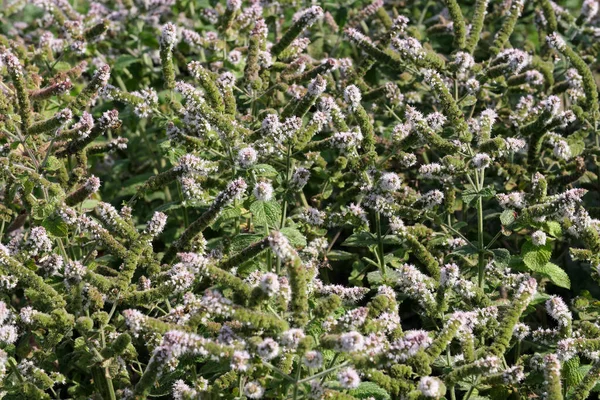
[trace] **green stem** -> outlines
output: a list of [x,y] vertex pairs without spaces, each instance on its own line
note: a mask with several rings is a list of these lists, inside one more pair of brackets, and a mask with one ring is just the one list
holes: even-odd
[[[483,200],[480,194],[477,200],[478,226],[478,284],[480,288],[484,288],[485,278],[484,280],[485,266],[485,258],[484,256],[486,248],[483,243]],[[481,191],[483,189],[484,177],[484,170],[482,170],[480,176],[476,175],[477,187],[478,191]]]
[[383,241],[381,231],[381,221],[380,214],[378,211],[376,214],[376,226],[378,241],[378,257],[379,259],[382,276],[385,276],[385,265],[384,254]]
[[334,367],[329,368],[321,372],[306,378],[297,381],[298,384],[300,384],[308,382],[314,379],[319,377],[328,375],[330,373],[335,371],[340,368],[347,365],[349,363],[346,361]]

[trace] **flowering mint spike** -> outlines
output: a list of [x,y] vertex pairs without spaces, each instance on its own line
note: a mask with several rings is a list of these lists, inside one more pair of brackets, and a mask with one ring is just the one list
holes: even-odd
[[549,32],[557,32],[558,28],[557,17],[555,11],[555,3],[551,0],[539,0],[539,3],[542,9],[545,22]]
[[51,286],[44,282],[44,280],[34,272],[24,266],[12,257],[8,248],[0,244],[0,266],[9,273],[17,278],[18,282],[26,288],[36,291],[35,301],[36,305],[42,310],[48,310],[65,307],[66,303],[62,296]]
[[595,386],[597,382],[600,378],[600,363],[596,360],[593,364],[591,369],[587,372],[581,381],[577,385],[574,389],[569,398],[575,400],[583,400],[588,399],[592,390]]
[[485,17],[487,13],[487,9],[489,0],[476,0],[474,14],[472,20],[471,27],[465,48],[465,50],[472,55],[479,41],[482,29],[483,29]]
[[588,109],[588,114],[594,122],[599,118],[598,91],[593,75],[590,69],[578,53],[573,50],[557,32],[554,32],[546,38],[548,45],[555,49],[566,57],[582,78],[583,89],[585,94],[585,103]]
[[90,42],[98,38],[105,33],[106,33],[109,27],[109,22],[106,18],[100,22],[84,31],[83,36],[86,41]]
[[97,69],[89,83],[84,87],[74,100],[70,103],[70,108],[74,110],[81,110],[87,107],[91,101],[95,98],[100,90],[105,86],[106,86],[110,77],[110,67],[107,65],[103,65]]
[[185,251],[195,237],[199,234],[215,220],[224,208],[235,200],[242,197],[247,187],[246,182],[241,178],[239,178],[228,184],[227,188],[217,195],[209,209],[205,212],[184,231],[178,240],[173,243],[164,254],[162,261],[164,263],[170,263],[178,252]]
[[71,90],[73,85],[68,77],[66,80],[51,84],[44,88],[36,90],[29,91],[29,97],[31,101],[39,101],[46,100],[54,96],[59,96]]
[[224,14],[221,17],[220,24],[220,28],[222,31],[226,31],[230,29],[234,20],[239,13],[241,7],[242,1],[240,0],[227,0]]
[[82,186],[70,194],[66,197],[65,202],[68,206],[72,206],[77,204],[83,201],[93,194],[97,192],[100,187],[100,179],[92,175]]
[[160,41],[160,56],[165,87],[172,90],[175,86],[175,72],[172,55],[174,47],[177,41],[177,29],[175,25],[171,23],[168,23],[163,26]]
[[224,105],[222,96],[216,84],[214,76],[208,71],[197,61],[193,61],[188,64],[188,69],[194,78],[198,80],[204,89],[209,104],[219,112],[224,112]]
[[549,400],[563,400],[563,393],[561,381],[561,367],[560,362],[556,355],[553,354],[549,354],[544,357],[544,370],[545,384],[545,388],[546,398]]
[[268,33],[268,29],[264,20],[261,18],[256,21],[254,28],[251,33],[249,40],[248,51],[244,73],[245,80],[250,87],[256,90],[260,89],[262,86],[262,81],[259,76],[260,69],[259,60],[260,55],[265,49],[265,45],[266,37]]
[[520,17],[524,7],[524,0],[515,0],[511,2],[509,15],[505,19],[499,30],[496,34],[495,38],[491,48],[493,54],[496,54],[500,52],[508,41],[515,28],[517,21]]
[[454,38],[454,46],[459,49],[464,49],[466,44],[466,25],[460,6],[456,0],[445,0],[445,3],[448,8],[448,10],[453,22]]
[[71,110],[68,108],[66,108],[61,111],[57,112],[53,117],[43,121],[32,124],[28,130],[28,134],[33,135],[49,133],[53,133],[61,127],[66,124],[71,120],[73,115]]
[[438,72],[431,70],[425,70],[423,73],[426,83],[437,93],[442,104],[444,113],[455,128],[460,139],[464,141],[470,141],[471,135],[463,114]]
[[0,55],[0,59],[7,69],[13,81],[13,83],[17,92],[17,98],[19,114],[21,119],[21,132],[26,135],[32,122],[32,110],[28,94],[26,90],[26,86],[22,64],[17,57],[9,51],[6,51]]
[[504,354],[509,344],[512,337],[515,325],[517,324],[521,315],[528,305],[536,291],[537,287],[537,281],[533,278],[528,278],[520,284],[514,299],[502,320],[501,329],[499,333],[492,344],[489,348],[492,354],[500,355]]
[[321,7],[317,6],[313,6],[300,13],[292,26],[287,30],[283,36],[271,49],[271,53],[275,56],[277,56],[291,44],[303,31],[311,26],[323,16],[323,11]]
[[136,242],[135,241],[128,251],[125,257],[123,266],[117,278],[117,284],[120,290],[126,290],[132,279],[141,260],[142,253],[150,248],[151,248],[151,242],[156,236],[162,232],[166,223],[167,216],[160,212],[156,212],[148,223],[145,229]]
[[[82,117],[83,122],[81,126],[76,129],[81,130],[83,134],[76,140],[71,141],[64,149],[57,151],[56,156],[64,158],[70,155],[79,153],[89,144],[93,142],[96,138],[100,136],[110,129],[116,129],[121,126],[121,122],[118,117],[119,115],[117,110],[105,111],[100,118],[94,123],[91,120],[91,116],[86,116]],[[93,127],[89,130],[89,134],[84,133],[86,129],[87,131],[92,123]]]
[[[307,92],[298,103],[291,114],[292,114],[300,118],[302,118],[314,104],[321,95],[326,89],[327,83],[321,75],[318,75],[309,83]],[[283,112],[281,117],[287,117]]]

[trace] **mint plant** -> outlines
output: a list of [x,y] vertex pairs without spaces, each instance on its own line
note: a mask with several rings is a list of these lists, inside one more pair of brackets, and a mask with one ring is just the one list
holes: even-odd
[[598,1],[410,1],[277,2],[200,0],[120,1],[13,0],[0,6],[0,395],[5,399],[464,399],[584,399],[598,397],[600,373],[600,272],[598,76],[600,14]]

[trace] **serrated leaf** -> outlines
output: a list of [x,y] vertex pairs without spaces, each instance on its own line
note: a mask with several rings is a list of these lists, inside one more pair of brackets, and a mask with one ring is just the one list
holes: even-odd
[[231,254],[235,254],[243,250],[254,243],[255,243],[262,239],[265,235],[257,234],[239,234],[234,237],[231,242],[230,246]]
[[511,258],[511,254],[508,250],[503,248],[498,248],[500,249],[495,249],[491,250],[494,255],[494,259],[495,263],[501,266],[507,266]]
[[375,236],[368,232],[358,232],[353,234],[345,240],[342,244],[342,246],[351,247],[367,247],[378,244],[378,242]]
[[63,61],[57,61],[53,66],[53,70],[55,70],[57,72],[62,72],[70,70],[72,68],[71,64],[68,63]]
[[374,382],[370,382],[366,381],[361,383],[357,388],[349,391],[349,394],[354,397],[360,399],[367,399],[369,398],[379,400],[387,400],[391,398],[388,392]]
[[135,63],[140,62],[140,58],[129,55],[122,55],[117,58],[117,59],[113,67],[113,71],[118,71],[122,70]]
[[558,222],[554,221],[548,221],[544,223],[545,227],[545,231],[551,236],[557,238],[555,237],[560,237],[562,234],[562,230],[561,226]]
[[163,204],[162,204],[153,211],[158,212],[158,211],[163,212],[178,209],[182,207],[183,205],[179,202],[170,202]]
[[66,237],[68,232],[68,226],[59,216],[55,215],[51,215],[42,222],[42,226],[52,235],[56,237]]
[[307,243],[306,239],[302,233],[295,228],[289,227],[283,227],[280,231],[289,241],[292,246],[297,247],[306,247]]
[[100,202],[99,200],[93,199],[87,199],[82,202],[81,206],[83,209],[87,209],[91,210],[97,207],[97,206]]
[[473,189],[467,189],[462,192],[461,196],[462,200],[465,204],[469,204],[477,198],[478,194],[477,190]]
[[63,165],[62,161],[60,161],[57,157],[53,156],[49,156],[46,162],[46,164],[44,168],[46,171],[55,171],[60,169]]
[[549,261],[551,257],[551,245],[552,244],[548,243],[543,246],[535,246],[529,241],[524,243],[522,249],[522,253],[523,261],[527,267],[533,271],[538,272],[539,269],[544,267]]
[[491,187],[484,187],[479,193],[479,195],[485,199],[489,199],[495,196],[496,195],[496,191]]
[[585,143],[583,139],[578,137],[574,137],[576,136],[574,135],[567,138],[567,142],[571,151],[571,156],[574,157],[579,156],[585,149]]
[[327,254],[327,258],[332,261],[341,261],[348,260],[356,258],[356,254],[348,252],[339,250],[332,250]]
[[476,254],[478,253],[478,249],[474,246],[468,244],[466,245],[458,248],[450,254],[454,254],[462,256],[466,256]]
[[282,212],[279,203],[272,201],[262,201],[258,200],[251,204],[250,210],[253,215],[255,224],[263,226],[278,227],[280,223],[281,219],[281,214]]
[[557,265],[549,262],[536,272],[537,272],[549,278],[551,282],[555,285],[563,288],[570,289],[570,280],[568,274],[561,268]]
[[372,287],[374,284],[389,283],[393,283],[397,282],[400,278],[400,274],[398,271],[391,269],[387,269],[385,278],[382,276],[381,271],[374,271],[367,274],[367,279],[369,283]]
[[477,102],[477,98],[475,96],[471,95],[467,95],[460,101],[458,105],[461,107],[468,107],[473,105]]
[[265,164],[257,164],[252,167],[252,169],[257,176],[264,177],[273,177],[278,175],[278,171],[273,167],[271,165]]
[[514,222],[516,218],[516,214],[514,210],[513,210],[508,209],[503,211],[500,215],[500,220],[503,226],[509,226]]

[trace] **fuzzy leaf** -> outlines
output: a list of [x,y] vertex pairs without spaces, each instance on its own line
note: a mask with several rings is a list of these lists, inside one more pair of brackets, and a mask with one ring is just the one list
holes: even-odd
[[523,261],[527,267],[536,272],[541,268],[545,266],[549,261],[551,257],[551,244],[547,243],[543,246],[535,246],[529,241],[523,244],[522,251]]
[[53,156],[49,156],[45,165],[44,169],[48,171],[56,171],[60,169],[63,165],[62,161],[60,161],[57,157]]
[[231,242],[230,247],[232,254],[238,253],[252,244],[262,239],[265,235],[255,234],[239,234],[234,237]]
[[502,265],[508,265],[509,262],[511,257],[510,253],[507,249],[501,248],[497,249],[495,249],[491,250],[494,255],[494,260],[497,264]]
[[126,68],[130,65],[140,62],[140,59],[136,57],[129,55],[122,55],[117,58],[117,59],[113,67],[113,70],[117,71],[122,70]]
[[68,228],[66,224],[59,216],[55,215],[51,215],[42,222],[42,226],[51,234],[56,237],[66,237],[68,232]]
[[554,221],[546,221],[544,225],[548,234],[553,237],[560,237],[562,234],[562,230],[561,226],[558,222]]
[[366,247],[374,245],[378,243],[374,235],[368,232],[358,232],[353,234],[345,240],[342,244],[343,246],[352,247]]
[[327,254],[327,258],[332,261],[339,261],[348,260],[356,258],[356,254],[339,250],[332,250]]
[[500,216],[500,220],[503,226],[509,226],[514,222],[516,218],[515,211],[508,209],[502,212]]
[[349,391],[349,394],[359,399],[365,399],[372,398],[378,400],[387,400],[391,398],[388,392],[375,383],[371,382],[362,382],[358,388]]
[[548,277],[553,284],[559,287],[570,289],[571,283],[568,274],[562,269],[558,265],[549,262],[540,269],[535,272],[537,272]]
[[278,171],[273,167],[271,165],[265,164],[257,164],[252,167],[252,169],[255,173],[257,176],[264,177],[273,177],[278,175]]
[[292,246],[297,247],[306,247],[307,243],[306,239],[302,233],[295,228],[289,227],[283,227],[280,231],[289,241]]
[[258,200],[251,204],[250,209],[254,217],[255,224],[263,226],[275,227],[279,226],[281,219],[281,208],[278,202],[272,201],[262,201]]
[[467,189],[462,192],[462,201],[467,204],[469,204],[475,200],[479,197],[481,197],[484,199],[488,199],[494,196],[496,193],[494,189],[490,187],[484,187],[480,192],[473,188]]
[[468,107],[473,105],[477,102],[477,98],[475,96],[471,95],[467,95],[459,102],[459,106],[462,107]]

